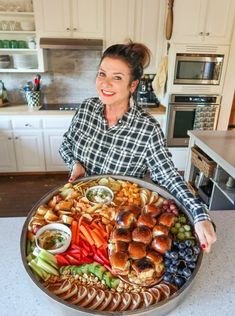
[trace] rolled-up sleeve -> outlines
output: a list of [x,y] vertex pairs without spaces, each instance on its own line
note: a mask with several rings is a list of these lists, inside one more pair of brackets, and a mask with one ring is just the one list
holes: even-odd
[[206,220],[210,220],[209,215],[202,204],[199,199],[195,198],[187,186],[181,175],[179,174],[174,166],[173,162],[171,158],[172,156],[166,146],[166,142],[163,134],[160,128],[155,128],[152,133],[152,137],[150,137],[146,156],[147,164],[150,171],[150,175],[152,180],[169,191],[178,201],[184,205],[186,209],[190,211],[193,217],[195,223],[199,221]]

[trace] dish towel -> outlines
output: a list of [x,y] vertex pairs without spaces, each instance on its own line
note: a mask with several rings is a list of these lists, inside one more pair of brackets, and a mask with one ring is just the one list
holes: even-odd
[[160,98],[164,97],[165,92],[165,88],[167,76],[168,66],[168,57],[166,56],[164,56],[161,61],[160,65],[159,66],[159,71],[157,72],[155,77],[152,83],[152,86],[157,97]]

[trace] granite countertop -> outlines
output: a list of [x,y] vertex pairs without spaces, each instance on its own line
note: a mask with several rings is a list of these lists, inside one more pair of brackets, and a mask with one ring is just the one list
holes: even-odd
[[[208,316],[216,316],[235,315],[235,277],[234,268],[235,254],[234,250],[235,236],[234,232],[235,214],[235,210],[231,211],[211,211],[211,216],[217,226],[217,230],[218,240],[214,246],[212,252],[208,255],[204,255],[203,261],[194,283],[183,302],[172,312],[168,315],[173,316],[195,316],[199,315]],[[20,255],[20,235],[25,218],[16,217],[18,218],[1,218],[0,223],[0,232],[1,236],[0,241],[1,254],[0,261],[1,268],[0,273],[1,292],[0,299],[0,312],[1,316],[7,316],[11,315],[18,316],[37,316],[41,315],[54,316],[58,316],[63,315],[56,308],[56,304],[51,304],[45,295],[41,295],[39,288],[34,285],[24,270]]]
[[[27,106],[28,105],[12,105],[4,107],[0,107],[0,116],[15,115],[32,115],[37,116],[50,115],[68,115],[73,116],[75,112],[75,111],[59,111],[54,110],[48,111],[37,111],[39,110],[34,111],[30,111]],[[158,106],[160,107],[154,108],[147,108],[147,110],[150,114],[155,115],[165,115],[166,113],[166,108],[162,105]]]

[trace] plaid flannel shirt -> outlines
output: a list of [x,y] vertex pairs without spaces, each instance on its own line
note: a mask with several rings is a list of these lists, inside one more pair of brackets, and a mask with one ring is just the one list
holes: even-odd
[[208,213],[205,210],[201,202],[192,195],[183,179],[176,170],[171,159],[171,155],[166,146],[166,142],[162,131],[158,122],[148,113],[136,104],[128,110],[117,124],[109,128],[106,120],[104,116],[104,104],[97,98],[91,98],[84,101],[74,116],[69,130],[64,135],[64,139],[60,149],[60,154],[71,171],[75,162],[80,162],[86,170],[86,175],[105,174],[110,174],[132,176],[139,178],[143,178],[148,170],[152,180],[169,191],[174,196],[191,212],[195,223],[202,220],[210,220]]

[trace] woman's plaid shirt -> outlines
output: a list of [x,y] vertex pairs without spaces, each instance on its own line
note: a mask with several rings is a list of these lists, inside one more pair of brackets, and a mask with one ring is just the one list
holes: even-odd
[[74,116],[69,130],[64,135],[64,139],[60,149],[60,153],[63,159],[71,170],[74,163],[79,162],[83,165],[86,171],[86,175],[105,174],[116,174],[143,178],[147,171],[150,173],[151,179],[159,185],[165,188],[181,202],[192,213],[195,223],[199,221],[209,219],[209,215],[207,214],[199,200],[195,198],[188,189],[184,181],[175,168],[171,159],[171,155],[166,146],[166,142],[162,131],[159,124],[152,116],[136,105],[128,109],[129,110],[116,125],[109,128],[103,114],[104,110],[103,103],[97,98],[91,98],[84,101]]

